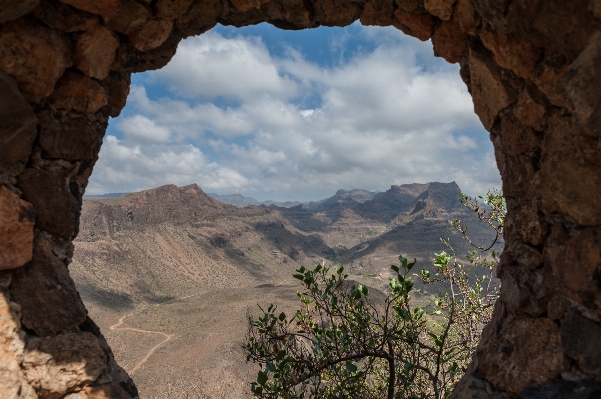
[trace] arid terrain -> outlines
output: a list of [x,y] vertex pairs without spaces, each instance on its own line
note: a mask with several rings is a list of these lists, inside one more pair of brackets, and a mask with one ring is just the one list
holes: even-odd
[[[296,292],[300,287],[290,275],[301,265],[312,266],[322,262],[333,265],[343,264],[353,280],[386,292],[389,268],[399,254],[420,260],[419,266],[426,267],[434,252],[444,250],[439,238],[450,238],[458,253],[466,253],[468,245],[448,223],[453,219],[472,220],[473,216],[458,201],[460,189],[454,182],[393,186],[383,194],[361,190],[339,190],[332,198],[287,208],[270,205],[239,207],[222,203],[208,196],[196,185],[181,187],[170,185],[121,197],[84,200],[80,229],[70,270],[90,314],[103,331],[121,365],[133,376],[143,398],[249,398],[247,382],[256,378],[256,370],[246,362],[241,346],[246,329],[246,313],[257,309],[256,304],[276,303],[283,309],[293,309],[297,302]],[[472,221],[469,232],[479,240],[490,240],[493,234]],[[438,287],[420,287],[426,299],[431,291]]]

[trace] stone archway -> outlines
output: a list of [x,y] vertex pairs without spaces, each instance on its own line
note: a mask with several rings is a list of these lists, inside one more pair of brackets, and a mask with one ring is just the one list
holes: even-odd
[[267,22],[284,29],[347,25],[358,19],[365,25],[392,25],[422,40],[432,39],[435,54],[461,66],[461,75],[474,99],[475,110],[492,139],[508,205],[506,247],[498,273],[503,283],[501,297],[471,366],[454,393],[455,398],[558,397],[587,397],[601,390],[601,248],[601,0],[95,0],[1,0],[0,5],[0,270],[0,357],[0,390],[5,398],[124,398],[138,395],[133,382],[115,362],[105,340],[87,314],[67,270],[73,250],[72,240],[76,236],[82,196],[98,154],[109,116],[117,116],[126,103],[131,73],[160,68],[171,59],[181,38],[203,33],[218,23],[239,26]]

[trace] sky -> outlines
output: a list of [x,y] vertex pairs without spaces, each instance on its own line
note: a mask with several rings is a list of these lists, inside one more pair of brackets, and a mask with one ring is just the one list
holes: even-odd
[[205,34],[183,41],[171,62],[162,69],[134,75],[127,104],[120,116],[111,120],[86,193],[90,195],[138,191],[168,184],[184,185],[196,183],[206,192],[225,194],[238,193],[258,199],[309,201],[329,197],[339,189],[361,188],[373,191],[384,191],[394,184],[456,181],[464,192],[472,195],[483,194],[489,187],[500,187],[500,179],[488,134],[473,111],[473,103],[459,75],[459,68],[433,56],[431,43],[406,36],[393,27],[364,27],[356,23],[344,28],[321,28],[299,31],[283,31],[266,24],[238,29],[219,25]]

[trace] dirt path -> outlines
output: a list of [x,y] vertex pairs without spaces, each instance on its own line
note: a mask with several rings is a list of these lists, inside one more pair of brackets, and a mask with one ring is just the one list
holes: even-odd
[[[137,363],[136,363],[132,369],[128,371],[129,375],[135,373],[152,355],[158,348],[165,344],[177,334],[168,334],[164,332],[158,331],[146,330],[137,328],[129,327],[121,327],[124,323],[125,319],[135,314],[135,312],[122,316],[117,323],[109,327],[109,331],[131,331],[149,334],[156,334],[161,335],[165,337],[165,339],[156,345],[152,347],[142,359]],[[196,294],[178,298],[176,298],[157,305],[156,306],[196,296],[201,294]],[[142,311],[141,309],[136,312]]]

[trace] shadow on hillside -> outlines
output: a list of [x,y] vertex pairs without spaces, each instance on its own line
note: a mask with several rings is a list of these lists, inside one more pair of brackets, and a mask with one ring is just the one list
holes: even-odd
[[99,306],[111,308],[112,310],[123,311],[131,309],[134,307],[134,302],[129,294],[111,290],[106,290],[102,288],[87,284],[78,286],[78,289],[85,303],[86,302],[92,302]]

